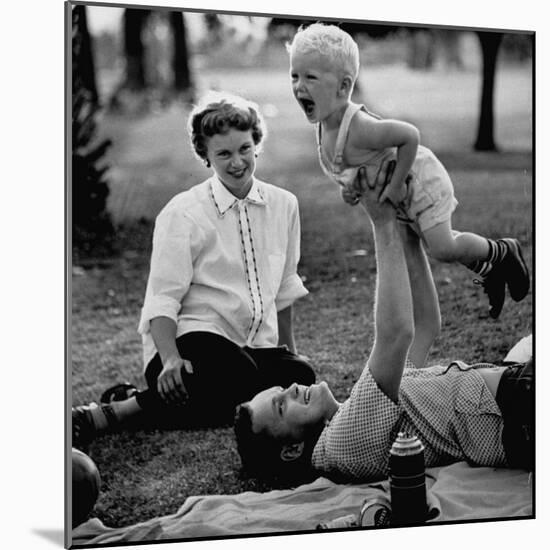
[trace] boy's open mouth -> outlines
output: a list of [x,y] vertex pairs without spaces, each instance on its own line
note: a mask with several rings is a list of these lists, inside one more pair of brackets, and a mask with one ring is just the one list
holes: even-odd
[[307,116],[311,116],[313,114],[315,106],[315,103],[311,100],[303,98],[300,98],[299,101],[301,105]]

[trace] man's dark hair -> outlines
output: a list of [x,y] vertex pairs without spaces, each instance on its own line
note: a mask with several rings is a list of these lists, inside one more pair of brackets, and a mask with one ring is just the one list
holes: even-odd
[[311,464],[311,457],[314,446],[318,438],[319,432],[305,442],[304,449],[300,457],[290,461],[286,461],[281,458],[281,451],[283,447],[283,443],[266,434],[253,432],[251,411],[246,402],[236,407],[234,426],[238,452],[240,456],[244,472],[248,475],[263,479],[276,480],[293,483],[302,483],[313,480],[317,475]]

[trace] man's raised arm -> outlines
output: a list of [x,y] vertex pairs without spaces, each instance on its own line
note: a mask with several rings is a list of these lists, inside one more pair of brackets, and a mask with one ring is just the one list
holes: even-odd
[[387,200],[378,205],[378,200],[383,189],[387,173],[387,164],[380,171],[375,182],[368,182],[364,168],[359,171],[359,183],[362,193],[361,203],[370,216],[373,228],[377,267],[376,293],[374,313],[375,327],[375,339],[367,366],[382,391],[393,401],[397,402],[400,383],[408,351],[414,336],[413,310],[409,278],[402,242],[398,230],[395,210]]

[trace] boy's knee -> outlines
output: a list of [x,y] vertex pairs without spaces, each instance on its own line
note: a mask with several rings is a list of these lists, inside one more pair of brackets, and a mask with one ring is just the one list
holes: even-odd
[[456,261],[457,251],[456,232],[452,231],[447,225],[442,224],[423,232],[424,239],[431,257],[443,262],[452,262]]

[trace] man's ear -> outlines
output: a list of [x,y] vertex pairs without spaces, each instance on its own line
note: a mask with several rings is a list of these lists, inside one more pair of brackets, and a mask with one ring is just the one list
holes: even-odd
[[295,460],[301,457],[304,450],[304,442],[298,442],[300,443],[285,444],[282,448],[280,453],[280,457],[283,462],[290,462]]

